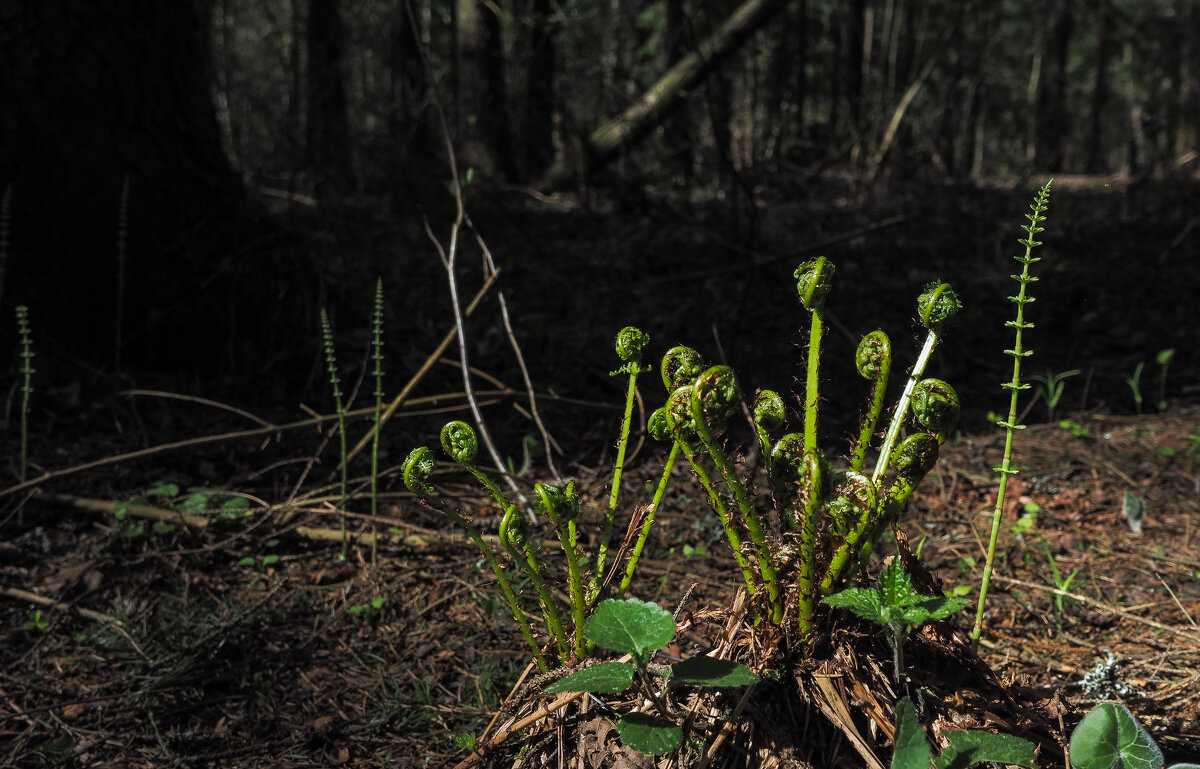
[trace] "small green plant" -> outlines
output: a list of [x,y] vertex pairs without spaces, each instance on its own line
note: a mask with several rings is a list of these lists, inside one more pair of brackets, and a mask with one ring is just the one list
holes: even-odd
[[[1069,762],[1072,769],[1160,769],[1164,764],[1164,755],[1153,738],[1141,725],[1127,707],[1118,703],[1101,703],[1088,713],[1073,731],[1069,746]],[[1169,769],[1200,769],[1200,765],[1193,763],[1176,763]]]
[[278,554],[268,554],[261,556],[246,556],[240,559],[237,563],[238,566],[247,567],[252,567],[258,574],[266,574],[272,567],[280,562],[281,558]]
[[999,734],[981,730],[944,730],[939,734],[948,742],[939,755],[934,756],[913,704],[905,697],[896,702],[896,732],[890,769],[963,769],[983,763],[1014,765],[1036,769],[1035,746],[1028,741],[1011,735]]
[[1019,393],[1031,386],[1021,380],[1021,362],[1034,351],[1024,348],[1023,332],[1035,325],[1025,319],[1025,305],[1035,300],[1028,292],[1029,285],[1038,279],[1030,275],[1030,267],[1042,259],[1032,255],[1034,249],[1043,244],[1034,238],[1045,228],[1038,226],[1044,221],[1049,199],[1049,192],[1053,180],[1049,180],[1037,193],[1030,214],[1026,214],[1029,223],[1022,226],[1027,235],[1017,241],[1026,248],[1024,254],[1013,258],[1022,265],[1021,274],[1012,276],[1019,284],[1018,295],[1008,297],[1016,306],[1016,320],[1006,322],[1007,326],[1014,329],[1015,339],[1013,348],[1005,351],[1013,360],[1012,378],[1001,385],[1010,393],[1008,417],[996,424],[1005,429],[1006,439],[1001,464],[994,469],[998,475],[997,501],[993,513],[975,620],[971,634],[971,647],[977,647],[981,636],[987,595],[995,562],[995,556],[1009,477],[1017,473],[1011,462],[1014,434],[1026,426],[1017,423]]
[[34,609],[29,612],[28,620],[23,623],[22,628],[23,630],[40,632],[46,630],[49,626],[50,622],[47,616],[39,609]]
[[1139,416],[1142,412],[1143,396],[1140,390],[1140,379],[1145,366],[1144,362],[1139,362],[1136,366],[1132,375],[1126,382],[1130,389],[1135,403],[1135,410]]
[[18,480],[23,483],[26,479],[28,463],[28,420],[30,399],[33,393],[32,378],[35,371],[32,365],[34,354],[32,347],[32,338],[28,318],[28,308],[22,304],[15,308],[21,350],[20,355],[21,360],[20,373],[22,378],[21,395],[21,403],[19,415],[20,423],[20,453],[18,467]]
[[1158,401],[1157,406],[1159,411],[1165,411],[1168,405],[1166,397],[1166,384],[1168,367],[1175,354],[1175,348],[1170,348],[1159,351],[1156,355],[1156,361],[1160,367],[1160,372],[1158,392]]
[[648,755],[660,755],[676,749],[682,744],[683,732],[679,724],[685,716],[671,702],[671,690],[680,686],[703,687],[727,687],[751,685],[760,679],[748,668],[730,661],[697,655],[668,668],[651,665],[651,657],[656,650],[669,644],[674,637],[676,629],[673,616],[657,605],[634,599],[608,599],[600,603],[585,625],[584,634],[589,641],[603,648],[630,655],[631,662],[602,662],[566,676],[545,689],[548,694],[567,692],[586,692],[594,694],[616,694],[634,686],[640,697],[652,704],[653,713],[635,711],[621,715],[617,725],[618,734],[625,745]]
[[961,610],[971,602],[967,599],[942,596],[925,596],[916,591],[899,558],[893,558],[881,573],[873,588],[849,588],[824,598],[823,602],[834,607],[847,609],[860,617],[886,628],[891,634],[889,640],[893,649],[894,677],[899,684],[904,672],[903,655],[904,643],[912,629],[932,620],[941,620]]
[[346,608],[346,612],[351,615],[360,616],[366,616],[378,611],[387,603],[387,596],[377,596],[368,602],[352,605]]
[[1080,370],[1075,369],[1059,373],[1054,373],[1048,369],[1044,375],[1031,375],[1030,379],[1039,382],[1039,391],[1042,395],[1046,403],[1048,412],[1048,422],[1053,422],[1055,411],[1061,399],[1065,385],[1065,379],[1080,374]]
[[[1040,543],[1050,568],[1055,588],[1062,592],[1069,592],[1074,579],[1079,573],[1078,567],[1064,578],[1059,570],[1058,565],[1045,539],[1041,538]],[[1066,597],[1057,592],[1054,596],[1055,617],[1060,626],[1065,615],[1065,605]]]
[[1143,523],[1147,515],[1147,510],[1144,500],[1127,490],[1122,499],[1122,515],[1134,536],[1140,536]]
[[1071,432],[1072,436],[1076,438],[1086,438],[1090,437],[1090,430],[1083,424],[1070,420],[1063,420],[1059,422],[1059,427],[1064,430]]
[[321,330],[329,380],[333,394],[338,422],[338,433],[340,445],[340,492],[338,505],[342,542],[339,560],[345,561],[348,556],[348,532],[344,507],[347,499],[347,447],[345,421],[345,410],[336,360],[332,328],[326,310],[321,307],[320,314]]

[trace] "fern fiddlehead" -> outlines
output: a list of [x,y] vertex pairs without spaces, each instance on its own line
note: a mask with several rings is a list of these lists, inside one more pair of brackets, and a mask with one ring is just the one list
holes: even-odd
[[961,301],[947,283],[931,283],[918,298],[918,316],[928,332],[924,345],[906,383],[905,388],[898,402],[882,446],[872,478],[877,483],[890,462],[890,456],[906,416],[914,388],[922,376],[928,361],[948,322],[961,308]]
[[643,352],[649,343],[649,335],[632,326],[627,326],[618,333],[615,343],[616,352],[623,362],[622,366],[610,375],[615,376],[626,374],[628,378],[625,406],[605,521],[596,560],[596,566],[591,585],[591,592],[597,592],[599,581],[603,576],[619,497],[621,476],[623,471],[635,398],[638,375],[651,370],[651,366],[641,363]]
[[510,582],[491,549],[475,526],[438,496],[428,479],[437,465],[432,453],[427,447],[419,447],[412,450],[402,465],[402,477],[407,488],[426,505],[438,511],[463,529],[482,554],[495,575],[498,583],[513,616],[518,623],[536,662],[543,672],[549,671],[549,667],[516,598]]
[[762,578],[767,590],[771,621],[777,623],[782,617],[779,586],[773,562],[757,512],[750,502],[747,491],[717,437],[736,408],[739,401],[739,387],[732,369],[726,366],[714,366],[704,372],[691,387],[690,406],[693,428],[731,493],[741,514],[742,521],[753,543]]
[[474,463],[479,447],[479,439],[472,425],[460,420],[445,423],[440,434],[440,443],[445,453],[474,477],[492,495],[500,510],[507,510],[511,503],[495,482]]
[[856,366],[860,376],[872,382],[869,405],[862,424],[859,435],[851,451],[849,469],[860,473],[882,409],[891,368],[891,349],[890,340],[886,333],[877,329],[863,337],[856,351]]

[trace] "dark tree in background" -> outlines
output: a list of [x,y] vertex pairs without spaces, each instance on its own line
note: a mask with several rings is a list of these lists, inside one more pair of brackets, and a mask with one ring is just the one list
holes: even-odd
[[557,113],[557,53],[555,35],[557,26],[553,0],[533,0],[531,11],[531,29],[529,47],[529,61],[526,72],[526,111],[523,149],[526,177],[535,178],[552,164],[555,156],[555,125]]
[[1067,132],[1062,129],[1068,120],[1067,101],[1067,72],[1072,32],[1072,16],[1070,0],[1049,0],[1044,8],[1043,44],[1035,65],[1036,93],[1032,114],[1034,121],[1033,161],[1035,165],[1049,173],[1057,173],[1063,170]]
[[[123,180],[129,175],[128,263],[124,266],[126,338],[132,344],[139,335],[178,321],[177,309],[217,266],[212,243],[237,226],[242,204],[240,185],[222,149],[212,98],[202,24],[193,3],[144,0],[98,3],[69,0],[17,0],[4,3],[0,11],[0,185],[12,184],[13,228],[8,298],[30,305],[46,336],[53,327],[68,350],[112,350],[118,265],[116,257],[117,212]],[[184,329],[178,329],[180,344],[186,344]]]
[[313,175],[314,189],[317,199],[323,203],[336,203],[346,192],[350,175],[350,144],[346,107],[342,20],[339,0],[310,0],[308,8],[307,41],[308,54],[307,77],[308,91],[306,137],[306,149],[308,166]]

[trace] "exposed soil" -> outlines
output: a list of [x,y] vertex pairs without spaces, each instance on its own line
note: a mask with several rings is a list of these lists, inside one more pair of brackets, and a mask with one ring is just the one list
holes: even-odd
[[[473,544],[409,497],[394,474],[387,476],[378,527],[386,534],[375,566],[361,543],[342,562],[330,437],[311,428],[137,458],[50,480],[31,493],[0,498],[0,763],[7,766],[446,767],[468,757],[453,745],[455,733],[482,733],[526,670],[525,646]],[[999,678],[1047,720],[1069,728],[1098,700],[1124,701],[1174,760],[1200,758],[1200,418],[1192,309],[1200,278],[1193,215],[1177,205],[1191,193],[1176,191],[1135,204],[1141,229],[1127,233],[1115,218],[1125,198],[1091,216],[1083,203],[1051,204],[1051,228],[1065,222],[1043,264],[1034,370],[1081,368],[1051,422],[1041,401],[1030,404],[1014,453],[1022,473],[1011,483],[981,655]],[[791,344],[798,324],[787,264],[731,262],[728,250],[685,250],[704,235],[686,226],[656,232],[648,216],[626,222],[625,234],[643,234],[629,249],[599,237],[580,246],[579,233],[527,213],[494,223],[495,243],[520,243],[504,226],[537,234],[541,247],[513,269],[512,284],[530,292],[516,317],[538,390],[584,400],[583,405],[545,398],[542,415],[574,461],[559,464],[581,484],[594,516],[605,498],[620,390],[603,355],[567,358],[630,321],[654,330],[656,343],[687,342],[746,371],[745,384],[787,388],[800,354]],[[1026,194],[978,192],[955,211],[907,207],[922,229],[886,225],[826,249],[842,271],[828,356],[824,430],[833,450],[852,428],[862,387],[839,367],[862,331],[885,326],[900,346],[911,328],[911,301],[926,280],[941,276],[982,309],[948,337],[935,373],[959,386],[965,405],[963,434],[950,442],[900,523],[910,543],[945,588],[978,585],[1004,436],[986,427],[986,411],[1004,407],[1008,304],[996,299],[1012,266],[983,241],[1012,243]],[[700,643],[721,631],[737,587],[727,546],[701,492],[683,470],[661,510],[634,595],[673,607],[694,584],[687,606],[697,620],[681,643]],[[246,428],[245,420],[204,406],[150,398],[70,398],[60,390],[32,454],[41,467],[63,468],[165,441]],[[249,512],[202,513],[188,519],[117,504],[164,482],[223,490],[250,499]],[[786,765],[857,766],[862,760],[836,733],[813,726],[777,756]],[[629,463],[626,505],[648,501],[645,484],[657,476],[663,448],[647,440]],[[747,730],[729,735],[728,766],[760,766],[762,756],[739,756],[738,746],[758,748],[770,708],[750,702]],[[432,443],[443,414],[409,417],[389,443],[389,466],[415,442]],[[503,360],[503,334],[492,328],[474,335],[484,349],[476,363],[508,383],[521,381]],[[516,456],[529,423],[508,408],[490,408],[504,450]],[[486,496],[452,473],[440,480],[478,520],[496,516]],[[967,245],[967,227],[948,220],[995,207],[1004,200],[1000,222]],[[1167,409],[1158,414],[1156,351],[1178,347],[1167,381]],[[822,227],[829,236],[887,220],[887,211],[862,220],[848,210]],[[1127,379],[1137,361],[1145,361],[1143,415],[1132,414]],[[1139,537],[1121,516],[1127,492],[1145,502],[1147,514]],[[575,239],[571,282],[589,290],[568,294],[553,263]],[[714,325],[713,298],[720,290],[738,298],[727,325]],[[862,664],[891,665],[876,637],[861,640]],[[530,757],[554,765],[559,737],[553,732]],[[352,537],[369,529],[361,501],[347,520]],[[661,386],[650,379],[642,389],[647,409],[662,400]],[[669,308],[654,293],[667,284],[685,287]],[[803,251],[803,243],[772,241],[771,256]],[[774,208],[767,237],[786,231],[786,217]],[[401,353],[406,365],[434,348],[433,342]],[[413,410],[462,404],[446,394]],[[886,735],[863,728],[886,757]],[[821,718],[796,712],[788,729]],[[414,397],[439,393],[434,376]],[[689,254],[686,271],[663,254]]]

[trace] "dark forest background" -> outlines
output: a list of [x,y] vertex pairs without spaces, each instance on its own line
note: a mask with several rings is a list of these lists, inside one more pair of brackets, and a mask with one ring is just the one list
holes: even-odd
[[[322,387],[317,310],[328,306],[353,359],[365,346],[373,284],[382,277],[388,302],[389,368],[410,373],[451,322],[445,276],[430,234],[445,245],[455,213],[449,148],[453,148],[472,230],[462,236],[461,278],[468,298],[480,284],[480,241],[495,255],[519,335],[528,343],[538,384],[568,392],[606,386],[611,334],[627,323],[641,323],[665,344],[683,341],[723,353],[768,379],[790,376],[770,364],[793,357],[799,312],[786,290],[795,263],[820,251],[837,260],[847,283],[842,315],[847,339],[880,323],[910,324],[911,303],[925,280],[961,276],[964,293],[984,313],[967,321],[951,365],[999,381],[1004,357],[969,347],[986,334],[1002,335],[1014,241],[1033,190],[1049,175],[1059,179],[1051,206],[1046,322],[1061,354],[1041,361],[1056,368],[1108,367],[1114,402],[1134,364],[1195,334],[1165,291],[1195,286],[1200,59],[1200,4],[1190,0],[658,0],[199,0],[195,2],[7,0],[0,4],[0,184],[8,202],[0,280],[0,313],[29,305],[43,365],[66,367],[85,378],[130,371],[172,373],[251,402]],[[470,334],[486,361],[507,351],[496,314],[485,307]]]

